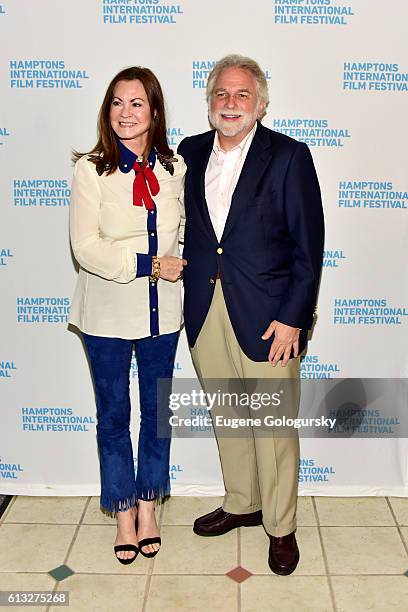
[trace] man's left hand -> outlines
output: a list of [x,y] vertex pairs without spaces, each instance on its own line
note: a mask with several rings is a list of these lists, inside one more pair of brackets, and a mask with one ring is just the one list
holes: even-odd
[[274,332],[274,339],[268,357],[269,362],[275,367],[282,356],[281,366],[286,366],[289,360],[290,355],[293,347],[294,357],[298,357],[299,347],[299,337],[300,331],[299,329],[279,322],[274,320],[269,326],[262,336],[262,340],[268,340]]

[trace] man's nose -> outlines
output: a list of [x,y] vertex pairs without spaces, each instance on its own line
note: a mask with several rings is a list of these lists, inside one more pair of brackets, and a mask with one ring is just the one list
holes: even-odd
[[227,97],[226,102],[226,107],[230,108],[234,108],[236,103],[235,96],[231,95]]

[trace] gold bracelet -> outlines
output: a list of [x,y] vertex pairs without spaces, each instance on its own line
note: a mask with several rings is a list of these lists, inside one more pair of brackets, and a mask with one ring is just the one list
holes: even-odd
[[157,283],[160,277],[160,261],[158,257],[153,255],[152,260],[152,273],[149,277],[151,282],[156,283]]

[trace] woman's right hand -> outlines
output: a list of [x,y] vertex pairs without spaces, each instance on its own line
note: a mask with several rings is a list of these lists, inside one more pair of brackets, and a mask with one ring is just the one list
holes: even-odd
[[159,258],[160,266],[160,278],[169,281],[174,282],[180,278],[182,274],[184,266],[187,265],[187,261],[184,259],[172,256],[164,256]]

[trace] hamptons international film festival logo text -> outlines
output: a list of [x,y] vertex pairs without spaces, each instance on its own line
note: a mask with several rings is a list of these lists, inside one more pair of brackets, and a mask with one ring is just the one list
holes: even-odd
[[320,464],[313,458],[301,458],[299,462],[298,475],[298,479],[299,483],[324,482],[329,482],[331,478],[336,472],[334,466],[329,464],[328,465]]
[[6,268],[4,267],[8,266],[14,256],[12,250],[8,248],[0,248],[0,270]]
[[398,63],[375,62],[344,61],[343,66],[343,89],[351,91],[386,92],[407,92],[408,88],[408,73],[401,70]]
[[336,424],[332,431],[336,433],[350,433],[356,435],[360,433],[375,435],[396,434],[402,424],[399,416],[389,416],[389,406],[386,410],[374,409],[362,409],[356,410],[355,406],[348,408],[342,408],[340,415],[338,411],[330,409],[327,414],[330,416],[336,416]]
[[[169,475],[170,481],[174,482],[175,481],[177,480],[179,475],[184,472],[184,469],[183,464],[170,464],[169,467]],[[138,460],[137,456],[134,456],[133,458],[135,475],[137,472]]]
[[339,378],[341,371],[338,363],[322,361],[318,355],[307,354],[301,358],[300,373],[300,379],[328,379]]
[[338,192],[338,208],[374,210],[372,209],[377,209],[399,210],[408,208],[408,192],[394,185],[393,181],[375,180],[366,179],[362,180],[350,180],[344,179],[339,181]]
[[12,462],[7,459],[0,457],[0,478],[5,480],[12,479],[10,480],[18,479],[20,475],[25,471],[21,464]]
[[103,24],[134,24],[138,25],[143,24],[162,24],[167,25],[176,24],[178,19],[184,12],[181,4],[159,0],[102,0]]
[[325,249],[323,255],[323,268],[333,269],[342,267],[344,262],[347,258],[343,250],[333,250]]
[[14,361],[10,360],[11,361],[5,360],[0,360],[0,382],[5,379],[8,379],[13,378],[14,374],[17,369],[16,365],[15,365]]
[[13,60],[9,60],[10,76],[10,87],[14,89],[81,89],[84,83],[89,77],[87,71],[81,68],[67,68],[64,60],[25,59],[21,60]]
[[[197,59],[192,61],[192,89],[205,89],[206,87],[208,76],[215,64],[215,60],[201,59]],[[271,75],[269,70],[265,70],[264,73],[266,80],[271,80]]]
[[10,135],[10,134],[9,130],[5,127],[0,127],[0,147],[4,145],[5,145],[7,139]]
[[390,304],[387,298],[344,298],[334,298],[333,303],[333,324],[338,325],[401,325],[405,322],[408,315],[408,309],[404,306]]
[[353,5],[349,2],[342,2],[338,0],[274,0],[274,22],[278,25],[326,25],[343,26],[349,24],[350,18],[354,16]]
[[12,185],[13,203],[15,207],[61,208],[69,207],[70,202],[71,190],[67,179],[56,178],[48,179],[44,179],[14,178]]
[[96,417],[93,415],[77,415],[72,408],[60,407],[22,407],[21,412],[21,422],[22,430],[28,432],[88,432],[92,426],[96,425]]
[[167,140],[170,147],[177,147],[185,135],[181,127],[177,126],[174,126],[167,128]]
[[21,324],[55,324],[68,323],[68,319],[70,310],[70,299],[67,297],[25,297],[21,296],[16,298],[16,308],[17,322]]
[[344,147],[347,141],[351,136],[349,129],[345,127],[333,127],[328,119],[324,118],[274,118],[272,125],[273,129],[305,143],[310,147],[327,147],[331,148]]

